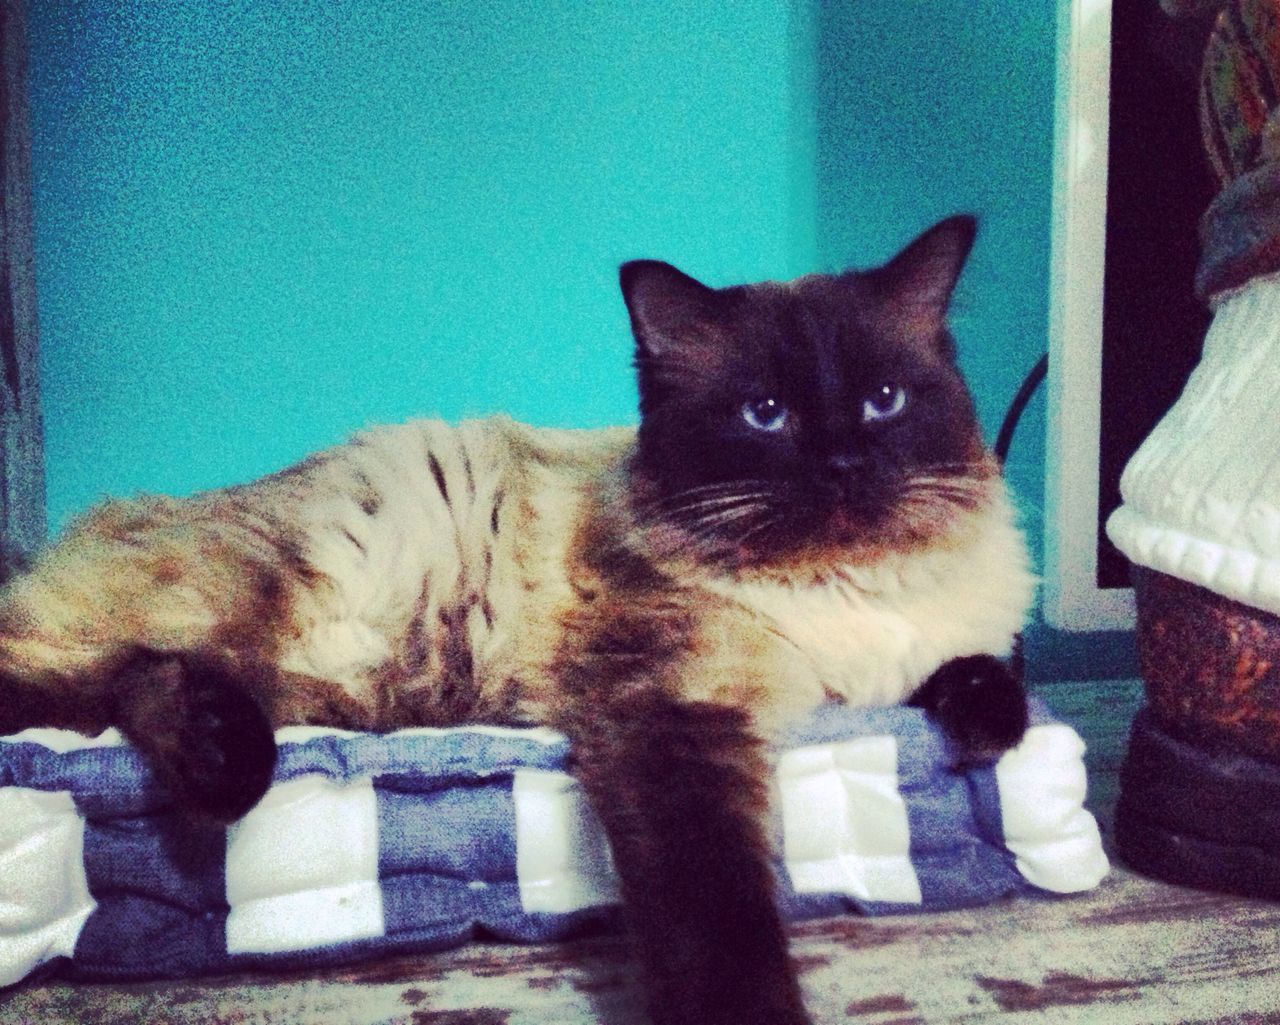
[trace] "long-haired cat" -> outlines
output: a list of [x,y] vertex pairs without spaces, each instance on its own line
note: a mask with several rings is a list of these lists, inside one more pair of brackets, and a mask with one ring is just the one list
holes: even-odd
[[625,263],[620,280],[635,336],[641,410],[639,430],[551,431],[497,418],[451,426],[429,420],[373,431],[262,480],[181,500],[156,498],[104,503],[0,594],[0,734],[36,723],[93,731],[116,724],[148,757],[184,809],[227,821],[245,813],[264,792],[274,760],[273,726],[314,722],[368,730],[471,722],[552,724],[572,737],[577,772],[610,838],[654,1020],[660,1023],[806,1022],[775,906],[766,812],[771,739],[779,727],[823,702],[890,703],[917,697],[958,741],[961,756],[990,756],[1018,741],[1026,722],[1022,688],[1003,664],[1029,604],[1033,585],[998,469],[983,443],[944,316],[974,235],[973,220],[961,216],[936,225],[881,268],[715,290],[658,261]]

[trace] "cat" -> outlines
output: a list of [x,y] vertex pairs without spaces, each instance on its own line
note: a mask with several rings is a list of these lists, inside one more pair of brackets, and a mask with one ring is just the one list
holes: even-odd
[[935,715],[963,758],[992,758],[1018,741],[1027,723],[1021,682],[1005,663],[1033,596],[1026,552],[996,462],[984,445],[945,316],[975,236],[975,220],[961,215],[938,223],[880,268],[714,289],[657,260],[624,263],[619,279],[634,333],[641,413],[639,429],[549,430],[498,417],[455,425],[426,420],[371,431],[259,481],[178,499],[155,497],[100,504],[0,593],[0,735],[37,723],[94,732],[116,724],[191,814],[229,822],[249,810],[267,787],[275,757],[273,727],[301,722],[380,731],[415,725],[548,723],[571,737],[575,770],[610,839],[652,1018],[657,1024],[808,1021],[774,902],[767,806],[771,737],[826,700],[862,705],[914,700]]

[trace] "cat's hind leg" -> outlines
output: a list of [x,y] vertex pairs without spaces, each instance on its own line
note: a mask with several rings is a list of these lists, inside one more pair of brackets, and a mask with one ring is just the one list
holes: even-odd
[[115,725],[140,749],[186,810],[225,821],[243,814],[264,792],[276,754],[267,710],[273,682],[271,639],[279,630],[290,574],[288,535],[243,518],[213,517],[200,504],[161,499],[103,505],[0,591],[0,734],[10,734],[31,726],[58,726],[92,734]]
[[277,754],[273,731],[259,703],[245,687],[244,669],[234,674],[216,660],[188,655],[165,654],[139,649],[116,667],[113,685],[116,706],[113,718],[123,733],[146,758],[184,813],[221,822],[238,820],[256,804],[270,785]]
[[0,736],[12,735],[32,726],[59,726],[91,735],[113,725],[139,750],[175,800],[178,809],[189,816],[228,823],[242,816],[259,800],[269,786],[276,759],[275,735],[259,701],[244,687],[243,670],[233,673],[213,659],[189,655],[161,653],[140,648],[94,671],[94,683],[80,701],[71,685],[20,679],[0,672]]

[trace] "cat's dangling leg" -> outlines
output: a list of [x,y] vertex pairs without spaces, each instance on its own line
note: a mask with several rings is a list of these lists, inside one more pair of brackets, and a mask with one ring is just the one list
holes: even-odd
[[195,517],[189,504],[160,500],[102,506],[0,591],[0,734],[8,735],[30,726],[61,726],[91,735],[117,725],[172,789],[183,812],[225,821],[242,815],[266,791],[275,757],[274,737],[263,705],[271,684],[270,662],[256,640],[272,629],[271,611],[286,587],[282,573],[256,550],[237,543],[233,526],[219,531]]
[[974,655],[951,660],[935,671],[908,700],[910,705],[925,709],[950,741],[961,764],[982,764],[994,761],[1021,741],[1030,721],[1022,677],[1020,656],[1016,654],[1011,665],[991,655]]
[[766,824],[770,759],[741,709],[702,703],[686,704],[654,690],[640,689],[604,702],[566,726],[573,742],[575,771],[605,828],[620,879],[626,917],[642,968],[650,1013],[656,1025],[803,1025],[808,1022],[787,950],[787,939],[775,902],[775,881]]
[[734,609],[720,618],[713,600],[703,594],[695,605],[659,586],[603,593],[582,616],[566,623],[566,656],[559,670],[564,703],[548,717],[570,737],[577,776],[605,829],[621,884],[625,912],[644,977],[650,1013],[656,1025],[806,1025],[808,1021],[776,901],[775,855],[769,804],[775,759],[765,739],[821,697],[821,687],[799,668],[805,662],[768,627],[743,621]]

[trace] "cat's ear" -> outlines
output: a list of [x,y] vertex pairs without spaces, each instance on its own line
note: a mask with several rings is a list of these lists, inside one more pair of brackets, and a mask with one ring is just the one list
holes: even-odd
[[619,273],[621,290],[628,310],[639,357],[662,360],[689,350],[701,348],[717,334],[717,292],[667,263],[650,260],[624,262]]
[[976,236],[977,222],[973,216],[959,215],[942,221],[923,233],[874,274],[891,317],[910,333],[920,337],[934,337],[944,329],[947,311],[957,282]]

